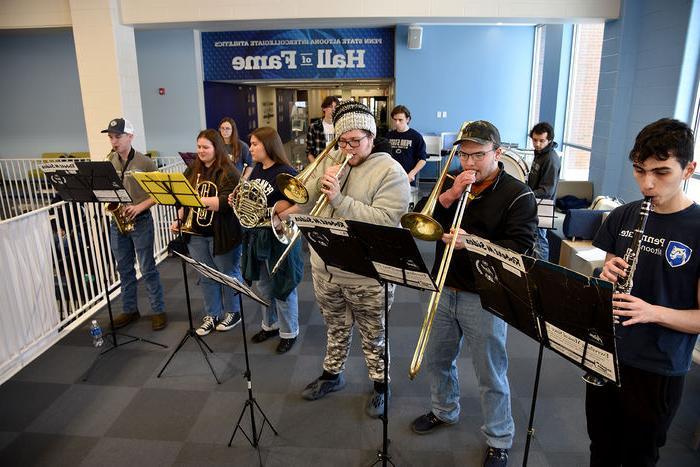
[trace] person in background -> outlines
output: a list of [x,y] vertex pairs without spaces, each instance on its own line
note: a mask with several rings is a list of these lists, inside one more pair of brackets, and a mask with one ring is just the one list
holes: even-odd
[[311,123],[308,130],[306,139],[307,157],[309,163],[313,162],[315,159],[335,137],[333,122],[333,113],[336,107],[341,102],[336,96],[327,96],[322,102],[321,106],[323,117]]
[[388,132],[386,136],[390,144],[392,157],[399,162],[407,173],[413,194],[411,206],[408,209],[412,209],[418,191],[417,180],[418,173],[425,166],[427,157],[426,146],[423,136],[414,129],[408,127],[411,120],[411,114],[408,108],[402,105],[398,105],[392,110],[391,115],[393,125],[393,129]]
[[[587,427],[590,440],[590,466],[654,466],[659,458],[659,449],[666,443],[666,434],[680,404],[685,378],[692,361],[692,353],[700,328],[700,208],[683,190],[684,183],[691,178],[696,169],[693,132],[686,124],[674,119],[664,118],[650,124],[640,131],[629,154],[634,177],[642,196],[651,198],[652,210],[648,217],[637,259],[630,294],[613,294],[612,311],[622,322],[615,327],[621,386],[606,384],[600,387],[586,384],[586,409]],[[629,264],[623,259],[638,222],[642,200],[638,200],[614,209],[605,220],[593,241],[593,245],[607,252],[601,278],[616,283],[620,277],[627,277]]]
[[[533,127],[529,134],[534,148],[534,159],[530,168],[527,183],[534,193],[537,199],[554,199],[559,179],[561,159],[555,150],[557,144],[554,140],[554,130],[548,122],[540,122]],[[547,237],[547,228],[537,228],[536,253],[538,258],[547,261],[549,260],[549,249]]]
[[[216,130],[208,129],[200,132],[197,137],[197,158],[185,171],[185,176],[194,188],[205,182],[212,182],[216,187],[216,193],[212,192],[200,199],[206,207],[197,209],[191,212],[194,235],[187,235],[189,255],[195,260],[238,280],[243,281],[240,268],[241,244],[241,231],[239,223],[227,201],[228,196],[239,182],[240,174],[229,158],[222,138]],[[204,298],[204,315],[202,323],[196,331],[197,335],[204,336],[214,331],[229,331],[241,321],[239,298],[234,290],[202,275],[199,280]],[[177,232],[190,214],[190,209],[180,208],[178,212],[178,218],[169,226],[173,232]],[[198,221],[200,215],[203,219]]]
[[252,170],[253,164],[249,148],[247,144],[239,138],[237,127],[234,120],[230,117],[224,117],[219,124],[219,132],[224,141],[227,153],[241,175],[241,179],[246,180]]
[[[300,242],[297,242],[274,276],[270,276],[272,269],[287,246],[278,241],[269,225],[249,229],[245,229],[242,265],[245,278],[255,286],[263,297],[270,300],[270,305],[263,310],[261,325],[262,329],[251,338],[252,342],[260,343],[279,335],[280,339],[276,349],[277,353],[287,353],[296,341],[299,332],[297,287],[303,277],[303,261],[300,254]],[[266,195],[266,208],[275,208],[279,214],[293,204],[286,199],[277,186],[276,179],[278,174],[285,173],[296,175],[296,171],[290,164],[286,156],[280,136],[274,128],[262,127],[251,132],[251,152],[255,164],[248,182],[259,185],[261,189]]]
[[122,306],[123,310],[114,320],[114,328],[119,329],[140,318],[137,302],[137,283],[134,262],[138,259],[141,273],[147,289],[152,313],[151,320],[152,330],[160,330],[168,326],[163,295],[163,289],[154,256],[154,226],[150,208],[156,203],[141,187],[133,177],[127,175],[127,171],[137,171],[150,172],[158,170],[153,160],[134,150],[132,146],[134,135],[133,125],[125,118],[116,118],[110,121],[106,129],[100,132],[108,135],[112,150],[108,157],[132,199],[132,204],[124,206],[124,214],[135,223],[135,228],[133,232],[126,234],[121,233],[112,219],[110,223],[110,244],[116,261],[121,283]]

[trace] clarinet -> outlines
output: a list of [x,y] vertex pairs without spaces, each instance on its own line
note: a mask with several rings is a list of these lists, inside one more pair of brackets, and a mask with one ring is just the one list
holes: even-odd
[[625,270],[626,276],[619,276],[614,288],[614,293],[629,294],[633,286],[633,276],[636,270],[640,249],[644,231],[649,215],[652,210],[651,197],[645,197],[641,204],[640,209],[639,218],[630,244],[626,250],[623,259],[628,265]]
[[[613,293],[620,294],[629,294],[633,287],[633,277],[636,270],[640,250],[644,232],[649,215],[652,209],[651,197],[645,197],[641,204],[639,216],[631,241],[625,252],[623,259],[628,265],[625,269],[626,276],[619,276],[614,286]],[[585,382],[594,386],[603,386],[604,380],[594,374],[589,372],[582,376]],[[613,322],[617,325],[621,322],[621,318],[614,316]]]

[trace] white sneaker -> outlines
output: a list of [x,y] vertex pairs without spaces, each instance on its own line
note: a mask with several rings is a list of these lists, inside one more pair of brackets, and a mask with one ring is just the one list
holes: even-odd
[[241,320],[241,316],[239,312],[232,313],[226,313],[224,319],[217,324],[215,329],[218,331],[227,331],[231,329],[237,325]]
[[214,330],[215,327],[214,318],[208,315],[203,318],[201,326],[196,330],[197,335],[202,336],[208,335],[210,332]]

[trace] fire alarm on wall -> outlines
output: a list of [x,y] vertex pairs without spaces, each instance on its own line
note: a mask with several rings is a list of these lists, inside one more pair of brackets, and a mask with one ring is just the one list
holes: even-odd
[[165,88],[162,88],[162,87],[158,89],[158,92],[160,96],[165,95]]

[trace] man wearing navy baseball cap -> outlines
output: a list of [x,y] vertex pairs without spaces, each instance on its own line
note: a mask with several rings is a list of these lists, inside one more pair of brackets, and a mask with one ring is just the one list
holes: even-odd
[[[463,128],[456,141],[461,168],[452,181],[447,180],[438,200],[433,216],[443,226],[445,234],[436,244],[436,261],[434,273],[441,262],[446,244],[451,242],[454,234],[459,235],[432,326],[432,333],[425,355],[431,390],[431,411],[415,419],[412,424],[413,432],[420,434],[427,434],[438,428],[457,424],[460,412],[460,396],[457,361],[463,342],[468,343],[478,384],[483,422],[481,427],[487,446],[483,461],[484,467],[503,467],[507,465],[508,449],[512,446],[515,428],[511,410],[510,388],[507,375],[508,363],[506,348],[507,325],[504,321],[482,308],[464,239],[467,234],[474,234],[487,239],[497,245],[521,253],[528,253],[533,251],[538,218],[536,200],[528,186],[505,172],[501,157],[501,138],[498,129],[490,122],[480,120],[469,123]],[[470,196],[458,232],[451,232],[450,227],[457,213],[458,200],[463,196]]]
[[147,288],[152,313],[151,320],[153,330],[162,330],[167,324],[162,286],[154,257],[154,227],[150,209],[155,203],[129,173],[133,171],[151,172],[158,170],[151,159],[134,150],[132,143],[134,135],[133,125],[126,118],[114,118],[101,133],[107,133],[112,149],[108,157],[132,199],[132,204],[124,206],[124,214],[134,222],[134,231],[127,233],[121,233],[113,219],[110,223],[110,239],[112,251],[117,262],[117,269],[121,280],[122,304],[123,311],[114,319],[114,328],[121,328],[140,318],[137,302],[137,283],[134,262],[138,259],[141,272]]

